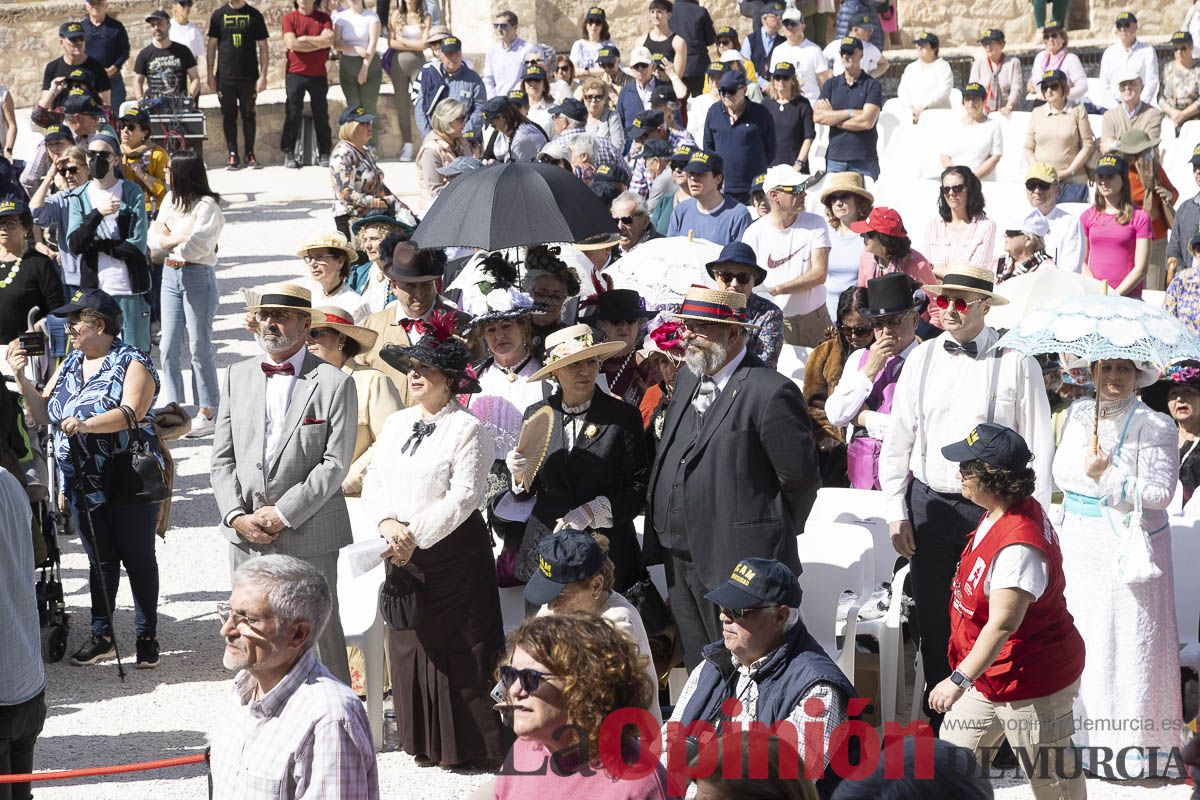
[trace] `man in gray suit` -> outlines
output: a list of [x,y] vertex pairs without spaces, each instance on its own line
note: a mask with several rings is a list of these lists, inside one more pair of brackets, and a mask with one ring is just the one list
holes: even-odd
[[357,395],[352,377],[309,353],[305,346],[313,317],[309,291],[293,284],[276,284],[263,288],[257,304],[248,309],[258,320],[257,340],[265,355],[231,365],[222,376],[222,399],[215,429],[211,466],[212,483],[222,520],[221,531],[232,543],[233,568],[255,556],[276,553],[295,556],[309,562],[323,574],[333,594],[333,612],[317,643],[320,658],[331,673],[348,684],[350,680],[344,636],[339,617],[336,590],[338,549],[352,541],[351,525],[341,487],[351,465],[357,429]]

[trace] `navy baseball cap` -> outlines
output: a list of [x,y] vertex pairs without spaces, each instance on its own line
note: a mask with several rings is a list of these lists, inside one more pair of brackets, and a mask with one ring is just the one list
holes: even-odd
[[963,98],[971,97],[982,98],[986,97],[987,91],[983,85],[977,82],[966,83],[961,92]]
[[512,89],[507,95],[507,99],[514,105],[521,107],[529,107],[530,103],[527,95],[525,91],[521,89]]
[[538,545],[538,567],[524,587],[523,596],[527,602],[539,606],[547,604],[559,595],[567,584],[592,577],[602,568],[605,558],[599,544],[589,532],[567,529],[544,539]]
[[93,98],[89,95],[84,93],[70,95],[65,102],[63,107],[63,111],[65,115],[82,114],[87,114],[93,116],[102,116],[104,112],[102,108],[96,104]]
[[1005,426],[994,423],[980,423],[971,430],[963,441],[944,446],[941,451],[943,456],[949,461],[959,463],[975,460],[979,460],[996,467],[1013,469],[1026,466],[1032,458],[1031,454],[1024,439],[1015,431]]
[[1095,170],[1096,175],[1126,175],[1128,171],[1128,165],[1124,158],[1116,155],[1109,154],[1102,157],[1099,161]]
[[64,83],[71,84],[81,84],[91,88],[94,84],[94,77],[91,71],[80,68],[77,68],[70,71],[64,78]]
[[620,52],[618,48],[614,46],[607,46],[600,49],[597,56],[597,63],[603,64],[620,62]]
[[759,193],[765,195],[765,191],[764,186],[767,174],[763,173],[755,177],[752,182],[751,189],[751,194]]
[[548,111],[552,116],[561,115],[578,122],[584,122],[587,118],[587,111],[583,102],[573,97],[566,97],[558,104],[549,108]]
[[850,24],[851,27],[861,27],[865,28],[869,27],[874,28],[875,23],[870,14],[862,13],[852,17]]
[[27,204],[19,199],[11,198],[7,198],[0,202],[0,218],[13,216],[26,217],[30,217],[31,213]]
[[856,50],[860,52],[864,50],[862,41],[853,36],[848,36],[840,39],[839,50],[839,55],[847,55],[851,54]]
[[169,22],[171,17],[164,11],[160,9],[154,9],[147,14],[144,18],[144,22],[149,22],[152,20],[159,20]]
[[663,105],[677,101],[673,88],[669,86],[663,85],[655,87],[651,92],[650,99],[650,104],[651,108]]
[[722,75],[719,81],[719,90],[732,92],[747,86],[747,81],[746,76],[743,72],[736,70],[729,70]]
[[769,14],[773,14],[780,16],[784,13],[785,7],[783,3],[779,2],[771,2],[764,4],[760,12],[760,17]]
[[646,141],[642,146],[640,152],[633,156],[632,159],[659,158],[672,158],[672,151],[670,144],[667,140],[656,139]]
[[76,21],[71,21],[60,24],[59,33],[60,38],[66,38],[72,40],[86,38],[86,34],[81,23]]
[[345,109],[340,115],[338,119],[338,124],[343,125],[350,122],[365,123],[370,123],[374,121],[375,116],[368,113],[362,105]]
[[[672,166],[685,165],[689,162],[692,155],[696,148],[692,145],[681,143],[674,150],[671,154],[670,159]],[[1197,146],[1197,151],[1200,152],[1200,146]]]
[[1130,25],[1134,25],[1138,23],[1137,18],[1134,13],[1127,11],[1123,11],[1116,16],[1115,25],[1118,28],[1126,27]]
[[606,13],[602,7],[594,6],[589,8],[585,17],[585,21],[593,21],[606,22]]
[[1044,72],[1038,81],[1039,85],[1043,85],[1047,83],[1056,82],[1061,83],[1065,85],[1069,85],[1069,80],[1065,72],[1060,69],[1049,69]]
[[1045,25],[1042,29],[1042,34],[1044,39],[1052,36],[1061,35],[1064,33],[1064,27],[1056,20],[1047,20]]
[[102,290],[93,288],[94,289],[79,289],[73,293],[66,304],[49,312],[53,316],[64,317],[85,309],[92,309],[110,318],[117,319],[121,318],[121,308],[113,298]]
[[74,135],[64,124],[53,124],[45,128],[44,135],[44,141],[47,142],[58,140],[74,141]]
[[481,108],[482,117],[485,122],[489,121],[510,105],[509,99],[504,96],[495,96],[485,101]]
[[146,126],[150,126],[150,121],[149,114],[141,108],[136,106],[132,106],[123,114],[119,118],[119,122],[131,122]]
[[760,558],[747,558],[738,562],[726,583],[706,594],[705,598],[721,608],[746,609],[766,603],[797,609],[801,604],[802,592],[798,579],[791,569],[777,560]]
[[1190,162],[1194,168],[1195,167],[1200,168],[1200,145],[1197,145],[1194,149]]
[[724,25],[715,29],[716,40],[725,39],[731,40],[736,43],[740,40],[736,29],[728,25]]
[[661,112],[650,110],[639,111],[626,130],[626,135],[632,142],[643,136],[658,129],[663,125],[664,117]]
[[924,31],[919,33],[917,37],[913,40],[914,45],[928,45],[936,50],[940,48],[940,39],[935,33]]
[[1173,33],[1170,40],[1171,46],[1184,45],[1193,45],[1193,37],[1189,32],[1183,31],[1178,31]]
[[795,67],[790,62],[781,61],[776,63],[771,73],[772,77],[794,77],[796,73]]
[[628,185],[632,177],[626,167],[622,164],[602,164],[595,169],[594,174],[594,179]]
[[1005,35],[1001,29],[995,28],[985,28],[981,33],[979,41],[980,44],[984,44],[995,41],[998,42],[1005,42]]
[[686,172],[698,174],[713,172],[723,173],[723,160],[717,153],[699,149],[694,149],[685,168]]
[[440,48],[442,52],[450,54],[461,52],[462,48],[462,42],[458,37],[452,36],[447,36],[441,40]]

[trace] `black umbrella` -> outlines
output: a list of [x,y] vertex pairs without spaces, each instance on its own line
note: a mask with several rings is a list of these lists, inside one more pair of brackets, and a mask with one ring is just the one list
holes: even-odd
[[413,241],[421,248],[464,246],[493,250],[536,244],[577,242],[596,235],[617,232],[608,209],[589,187],[572,174],[556,166],[538,163],[508,163],[488,167],[461,175],[442,190],[414,232]]

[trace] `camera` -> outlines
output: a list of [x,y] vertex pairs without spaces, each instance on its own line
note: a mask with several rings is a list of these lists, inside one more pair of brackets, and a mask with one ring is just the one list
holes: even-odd
[[29,356],[41,356],[46,354],[46,346],[45,337],[38,331],[21,333],[18,337],[21,349]]

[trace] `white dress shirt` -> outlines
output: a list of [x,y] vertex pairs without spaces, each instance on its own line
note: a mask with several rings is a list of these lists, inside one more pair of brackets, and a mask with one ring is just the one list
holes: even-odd
[[1157,57],[1153,47],[1143,41],[1136,41],[1128,51],[1119,41],[1111,45],[1103,52],[1099,73],[1099,85],[1093,93],[1105,102],[1097,104],[1107,108],[1113,108],[1120,104],[1117,80],[1119,75],[1128,69],[1135,68],[1141,73],[1144,86],[1141,95],[1141,101],[1152,105],[1158,93],[1159,81]]
[[[826,401],[826,413],[831,424],[838,426],[851,425],[874,388],[874,380],[868,377],[859,366],[865,349],[860,349],[853,352],[845,361],[842,375],[836,388]],[[867,436],[883,441],[890,425],[891,414],[868,410],[866,422]],[[907,360],[920,342],[915,339],[897,355],[889,358],[881,371],[888,369],[897,358]]]
[[747,351],[744,343],[738,353],[720,370],[716,374],[709,376],[714,383],[718,394],[725,388],[735,371],[744,359]]
[[939,493],[960,493],[962,487],[958,475],[958,464],[943,458],[942,447],[963,440],[975,425],[987,421],[994,373],[997,373],[993,422],[1010,427],[1022,436],[1033,454],[1037,481],[1034,496],[1049,509],[1054,437],[1041,369],[1035,359],[1007,350],[1000,357],[999,369],[988,351],[998,338],[995,331],[987,327],[973,340],[978,348],[978,358],[946,352],[944,344],[953,338],[947,332],[918,346],[911,354],[895,389],[890,424],[880,455],[879,477],[888,505],[888,521],[909,520],[905,497],[910,479],[918,479]]
[[1078,217],[1056,206],[1048,215],[1043,215],[1050,228],[1049,234],[1045,237],[1046,253],[1052,257],[1058,269],[1080,273],[1084,255],[1084,233]]
[[[281,442],[283,421],[286,415],[296,380],[308,351],[303,347],[285,361],[293,366],[293,375],[278,374],[267,376],[267,385],[265,397],[266,417],[264,427],[264,447],[265,463],[269,464],[274,461]],[[275,364],[264,358],[263,364]]]

